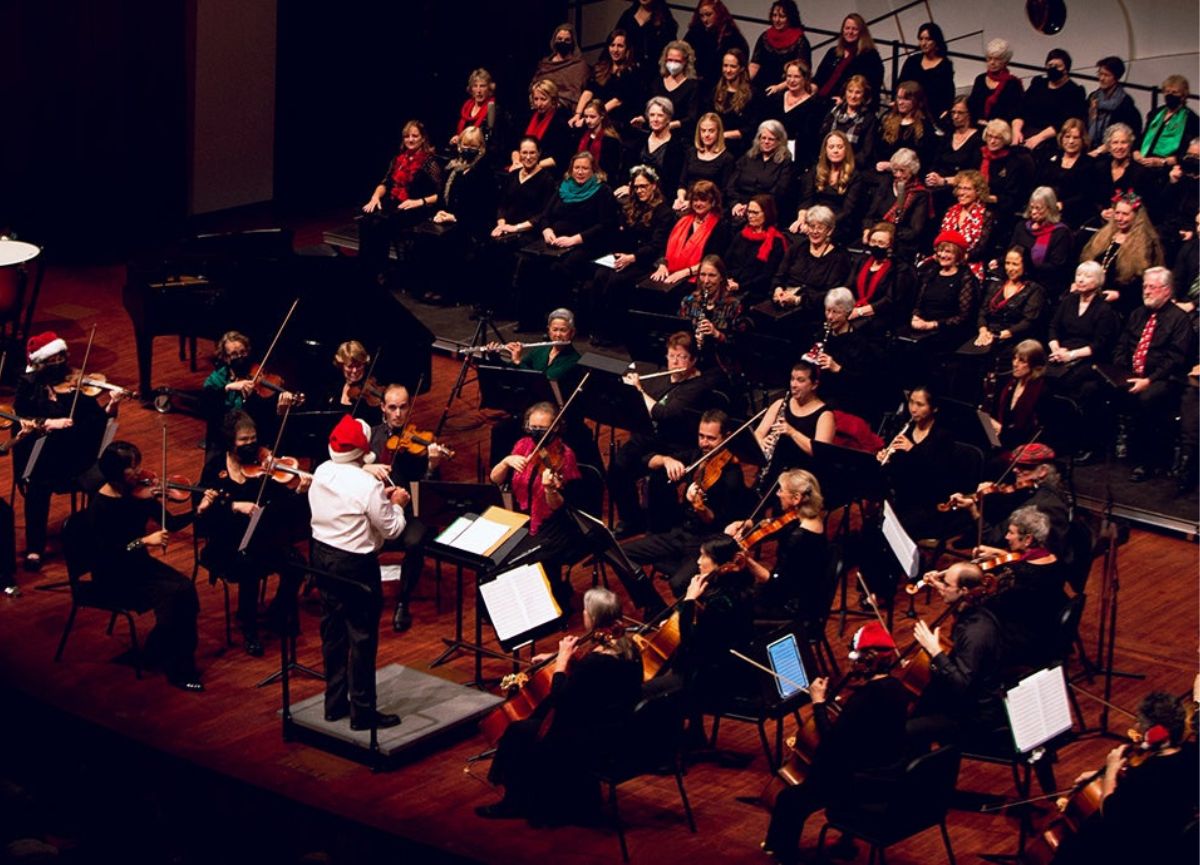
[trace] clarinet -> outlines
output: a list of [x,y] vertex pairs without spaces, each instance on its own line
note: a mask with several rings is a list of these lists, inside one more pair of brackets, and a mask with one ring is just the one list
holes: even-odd
[[769,474],[774,453],[781,434],[776,428],[787,401],[790,397],[785,395],[777,410],[769,430],[761,446],[765,459],[759,469],[755,484],[756,491],[762,496],[764,485]]
[[703,334],[699,332],[699,326],[701,321],[706,317],[708,302],[708,293],[706,287],[700,287],[699,305],[693,308],[692,316],[692,320],[695,331],[695,337],[697,349],[703,349]]

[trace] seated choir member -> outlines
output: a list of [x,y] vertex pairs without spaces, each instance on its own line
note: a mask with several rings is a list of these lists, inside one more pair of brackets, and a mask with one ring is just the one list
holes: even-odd
[[[769,568],[748,551],[746,558],[746,568],[756,581],[755,602],[756,614],[761,618],[784,619],[814,622],[826,613],[828,599],[820,597],[820,576],[824,571],[827,545],[822,510],[824,502],[818,480],[809,472],[802,469],[789,469],[779,476],[777,495],[779,508],[778,520],[784,523],[783,532],[772,537],[778,541],[774,566]],[[724,531],[741,542],[754,530],[748,519],[730,524]]]
[[[747,491],[741,466],[734,460],[725,461],[714,481],[705,487],[703,482],[707,479],[706,463],[687,476],[683,470],[703,456],[711,453],[732,430],[728,416],[721,410],[709,410],[702,415],[698,426],[696,446],[650,455],[645,464],[651,470],[650,483],[657,487],[666,487],[670,495],[657,494],[651,499],[665,502],[674,513],[670,527],[624,543],[622,548],[631,561],[640,565],[651,564],[665,573],[675,598],[681,597],[695,572],[695,558],[704,539],[748,510]],[[676,486],[684,484],[683,502],[679,504]]]
[[[406,427],[410,427],[412,400],[407,388],[400,384],[389,384],[384,391],[382,406],[384,421],[371,428],[370,448],[376,459],[364,469],[389,486],[398,486],[411,494],[411,483],[436,478],[441,459],[453,457],[452,452],[435,441],[422,448],[418,443],[415,453],[404,444]],[[430,535],[430,528],[411,513],[406,513],[405,528],[397,538],[384,542],[381,552],[404,550],[404,557],[400,572],[400,584],[392,624],[394,632],[404,632],[412,626],[411,600],[424,566],[424,550]],[[409,442],[414,431],[414,427],[409,431]]]
[[[78,373],[68,365],[68,345],[52,331],[31,336],[27,342],[27,367],[17,380],[12,411],[22,417],[43,420],[41,435],[24,437],[17,443],[12,467],[24,496],[25,542],[24,570],[38,572],[46,552],[46,538],[52,494],[76,489],[78,478],[95,464],[94,455],[98,452],[108,418],[115,417],[124,395],[121,391],[102,391],[100,396],[77,395],[71,381]],[[44,443],[35,463],[31,463],[35,445],[43,439]]]
[[[823,314],[824,295],[829,289],[846,283],[850,270],[850,261],[846,251],[833,242],[835,223],[832,211],[823,205],[816,205],[806,211],[804,230],[808,242],[802,238],[790,247],[772,281],[772,301],[778,309],[798,309],[803,323],[818,322]],[[786,328],[794,336],[796,322],[789,315]]]
[[888,164],[891,178],[884,178],[877,186],[863,218],[862,243],[869,242],[870,233],[876,223],[887,222],[896,226],[895,245],[896,255],[906,261],[912,261],[917,254],[925,249],[926,230],[933,218],[932,202],[922,181],[920,171],[921,163],[915,152],[908,148],[901,148],[892,155]]
[[537,655],[534,662],[553,660],[550,692],[531,717],[511,723],[500,738],[488,780],[505,788],[501,801],[476,808],[476,815],[489,819],[526,817],[538,824],[557,824],[593,818],[600,802],[599,785],[590,772],[629,744],[623,738],[630,726],[633,710],[641,698],[642,664],[632,643],[626,635],[619,598],[606,588],[595,587],[585,592],[583,609],[584,629],[594,637],[595,646],[582,652],[580,636],[566,635],[560,641],[557,654]]
[[802,861],[799,845],[808,816],[823,808],[842,803],[860,805],[873,801],[871,795],[881,795],[881,782],[900,777],[905,754],[905,727],[909,693],[899,681],[888,674],[895,660],[895,642],[881,624],[870,621],[853,636],[850,677],[863,680],[834,717],[828,709],[829,679],[817,678],[808,687],[819,736],[810,771],[801,784],[784,788],[778,795],[763,848],[781,863],[796,863]]
[[865,253],[852,261],[847,284],[856,294],[855,305],[849,316],[852,326],[873,341],[884,342],[899,325],[908,324],[916,291],[916,275],[911,265],[894,255],[895,226],[886,222],[875,223],[870,231]]
[[[149,553],[152,546],[165,551],[170,540],[169,532],[190,524],[194,514],[167,515],[166,525],[147,534],[147,522],[161,520],[161,504],[153,499],[134,498],[138,472],[142,462],[140,450],[130,442],[116,441],[109,444],[99,458],[99,469],[105,483],[92,498],[87,514],[94,560],[92,575],[99,589],[118,603],[132,607],[152,606],[157,623],[144,642],[143,651],[149,665],[161,667],[169,683],[188,692],[204,692],[194,657],[198,641],[196,620],[200,606],[195,587],[189,579]],[[215,502],[216,491],[207,491],[196,506],[196,515],[201,515]]]
[[[246,413],[237,409],[226,416],[222,429],[224,451],[207,460],[201,475],[200,486],[206,490],[215,490],[222,499],[217,505],[207,508],[197,521],[197,531],[207,540],[200,554],[200,562],[209,572],[211,585],[221,576],[237,585],[237,615],[245,652],[254,657],[261,657],[265,651],[258,635],[258,601],[261,585],[272,572],[280,576],[276,595],[269,608],[269,620],[273,628],[282,634],[289,608],[294,606],[301,581],[298,573],[284,567],[285,563],[300,557],[290,544],[297,539],[287,536],[293,509],[282,493],[288,491],[303,495],[311,485],[311,476],[301,471],[294,486],[285,486],[267,478],[249,479],[245,471],[245,465],[261,465],[271,454],[261,454],[254,420]],[[251,540],[244,551],[239,549],[256,507],[264,509]]]

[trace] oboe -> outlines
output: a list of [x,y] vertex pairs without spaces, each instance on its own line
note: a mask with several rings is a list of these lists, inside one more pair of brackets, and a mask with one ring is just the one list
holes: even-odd
[[886,465],[894,454],[896,450],[895,440],[901,436],[907,435],[912,425],[911,418],[901,429],[886,448],[883,456],[880,461],[880,465]]

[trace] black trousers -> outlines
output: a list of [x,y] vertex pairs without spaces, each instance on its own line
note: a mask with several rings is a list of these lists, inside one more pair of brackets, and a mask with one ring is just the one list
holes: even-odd
[[102,572],[95,576],[107,587],[111,587],[114,597],[125,606],[138,609],[152,607],[155,613],[155,626],[145,640],[144,651],[150,663],[159,663],[169,678],[190,679],[196,675],[194,656],[198,644],[197,623],[199,604],[197,593],[192,581],[164,563],[146,554],[136,567],[124,573],[107,577]]
[[676,599],[683,597],[692,578],[698,571],[697,561],[703,537],[680,526],[665,532],[649,534],[621,545],[628,557],[635,563],[653,565],[667,573],[669,584]]
[[410,602],[423,570],[425,562],[425,548],[431,533],[430,528],[418,519],[410,516],[407,520],[405,529],[398,538],[385,542],[382,551],[392,552],[403,551],[405,555],[401,567],[401,575],[397,603],[406,605]]
[[348,708],[352,721],[368,723],[376,703],[375,672],[378,643],[378,628],[382,605],[381,577],[377,554],[357,554],[340,550],[315,540],[312,557],[314,566],[341,579],[317,578],[323,609],[320,631],[326,679],[324,711],[328,714],[343,714]]

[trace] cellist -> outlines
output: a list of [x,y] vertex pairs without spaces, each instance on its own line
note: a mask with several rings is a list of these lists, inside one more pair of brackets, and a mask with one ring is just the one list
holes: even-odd
[[1165,692],[1151,692],[1137,706],[1137,728],[1142,740],[1138,745],[1122,744],[1109,752],[1101,773],[1086,773],[1076,779],[1076,786],[1099,781],[1100,816],[1084,823],[1079,833],[1062,839],[1054,865],[1108,862],[1191,862],[1196,855],[1195,827],[1200,799],[1198,795],[1196,742],[1186,740],[1186,709],[1175,696]]
[[905,721],[909,696],[902,683],[888,674],[895,660],[895,642],[881,623],[871,621],[853,636],[849,677],[865,679],[865,683],[851,695],[835,718],[830,715],[828,678],[817,678],[809,687],[819,738],[810,769],[802,784],[785,788],[779,793],[763,847],[783,864],[800,861],[799,844],[807,818],[814,812],[835,803],[848,801],[860,805],[873,801],[869,796],[883,793],[882,781],[899,777],[905,754]]

